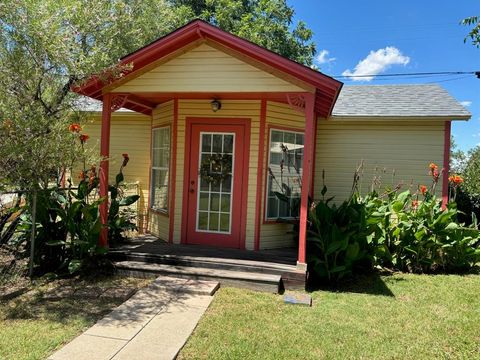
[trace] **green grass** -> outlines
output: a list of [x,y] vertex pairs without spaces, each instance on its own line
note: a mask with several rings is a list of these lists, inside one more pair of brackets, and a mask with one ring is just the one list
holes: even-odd
[[[44,359],[54,351],[89,327],[112,309],[120,304],[122,300],[84,299],[64,299],[55,301],[42,299],[42,294],[48,289],[59,285],[59,281],[46,285],[34,287],[33,291],[10,301],[0,302],[0,359],[4,360],[39,359]],[[143,280],[119,278],[115,277],[84,281],[76,281],[72,283],[77,289],[87,284],[102,287],[113,287],[123,285],[142,286],[147,282]]]
[[180,354],[179,359],[480,359],[480,276],[412,275],[400,274],[389,276],[362,278],[341,290],[333,291],[316,291],[312,293],[314,307],[310,308],[284,304],[281,296],[228,288],[220,289],[214,301]]

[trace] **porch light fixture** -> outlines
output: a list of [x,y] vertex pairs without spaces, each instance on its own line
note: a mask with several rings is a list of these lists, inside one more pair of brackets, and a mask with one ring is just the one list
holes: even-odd
[[211,105],[213,113],[214,112],[216,112],[221,109],[221,102],[219,100],[215,99],[210,103]]

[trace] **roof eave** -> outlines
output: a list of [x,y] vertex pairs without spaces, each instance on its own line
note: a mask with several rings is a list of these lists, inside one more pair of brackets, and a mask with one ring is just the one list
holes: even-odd
[[327,118],[328,120],[339,121],[373,121],[392,120],[415,121],[419,120],[426,121],[467,121],[471,119],[471,115],[464,115],[466,114],[458,115],[411,115],[407,116],[399,115],[387,115],[389,116],[381,115],[338,115],[334,114]]

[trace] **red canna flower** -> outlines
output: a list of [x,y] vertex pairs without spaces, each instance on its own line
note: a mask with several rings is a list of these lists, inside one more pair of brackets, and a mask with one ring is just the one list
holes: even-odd
[[80,133],[78,132],[82,131],[82,127],[77,123],[72,123],[69,127],[69,131],[73,133]]
[[423,185],[422,184],[419,188],[419,189],[423,196],[424,195],[425,195],[428,190],[427,186]]
[[78,178],[83,181],[85,181],[86,177],[86,175],[84,171],[81,171],[79,174]]
[[89,139],[89,135],[85,134],[81,134],[79,138],[81,143],[83,144]]
[[455,188],[457,186],[464,182],[464,180],[461,176],[457,175],[451,175],[448,179],[450,183],[452,183]]
[[412,207],[415,211],[418,207],[418,203],[419,204],[418,200],[414,200],[413,202],[412,200]]
[[127,153],[123,153],[125,154],[122,154],[123,158],[123,162],[122,167],[125,167],[127,164],[129,160],[129,157]]

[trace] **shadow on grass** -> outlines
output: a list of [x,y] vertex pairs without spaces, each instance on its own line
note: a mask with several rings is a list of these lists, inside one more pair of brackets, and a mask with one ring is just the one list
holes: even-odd
[[90,300],[76,299],[47,300],[38,295],[25,298],[18,299],[11,301],[8,307],[6,306],[2,311],[3,319],[14,320],[37,320],[42,319],[62,323],[67,323],[73,319],[82,318],[89,321],[93,321],[98,318],[108,313],[113,308],[119,305],[119,301]]
[[[366,275],[358,275],[350,279],[342,281],[340,284],[334,285],[321,283],[316,279],[310,279],[307,289],[308,292],[312,292],[320,290],[335,292],[353,293],[357,293],[375,295],[393,297],[395,296],[381,277],[379,273],[373,273]],[[398,278],[391,278],[397,281],[404,281],[404,279]]]

